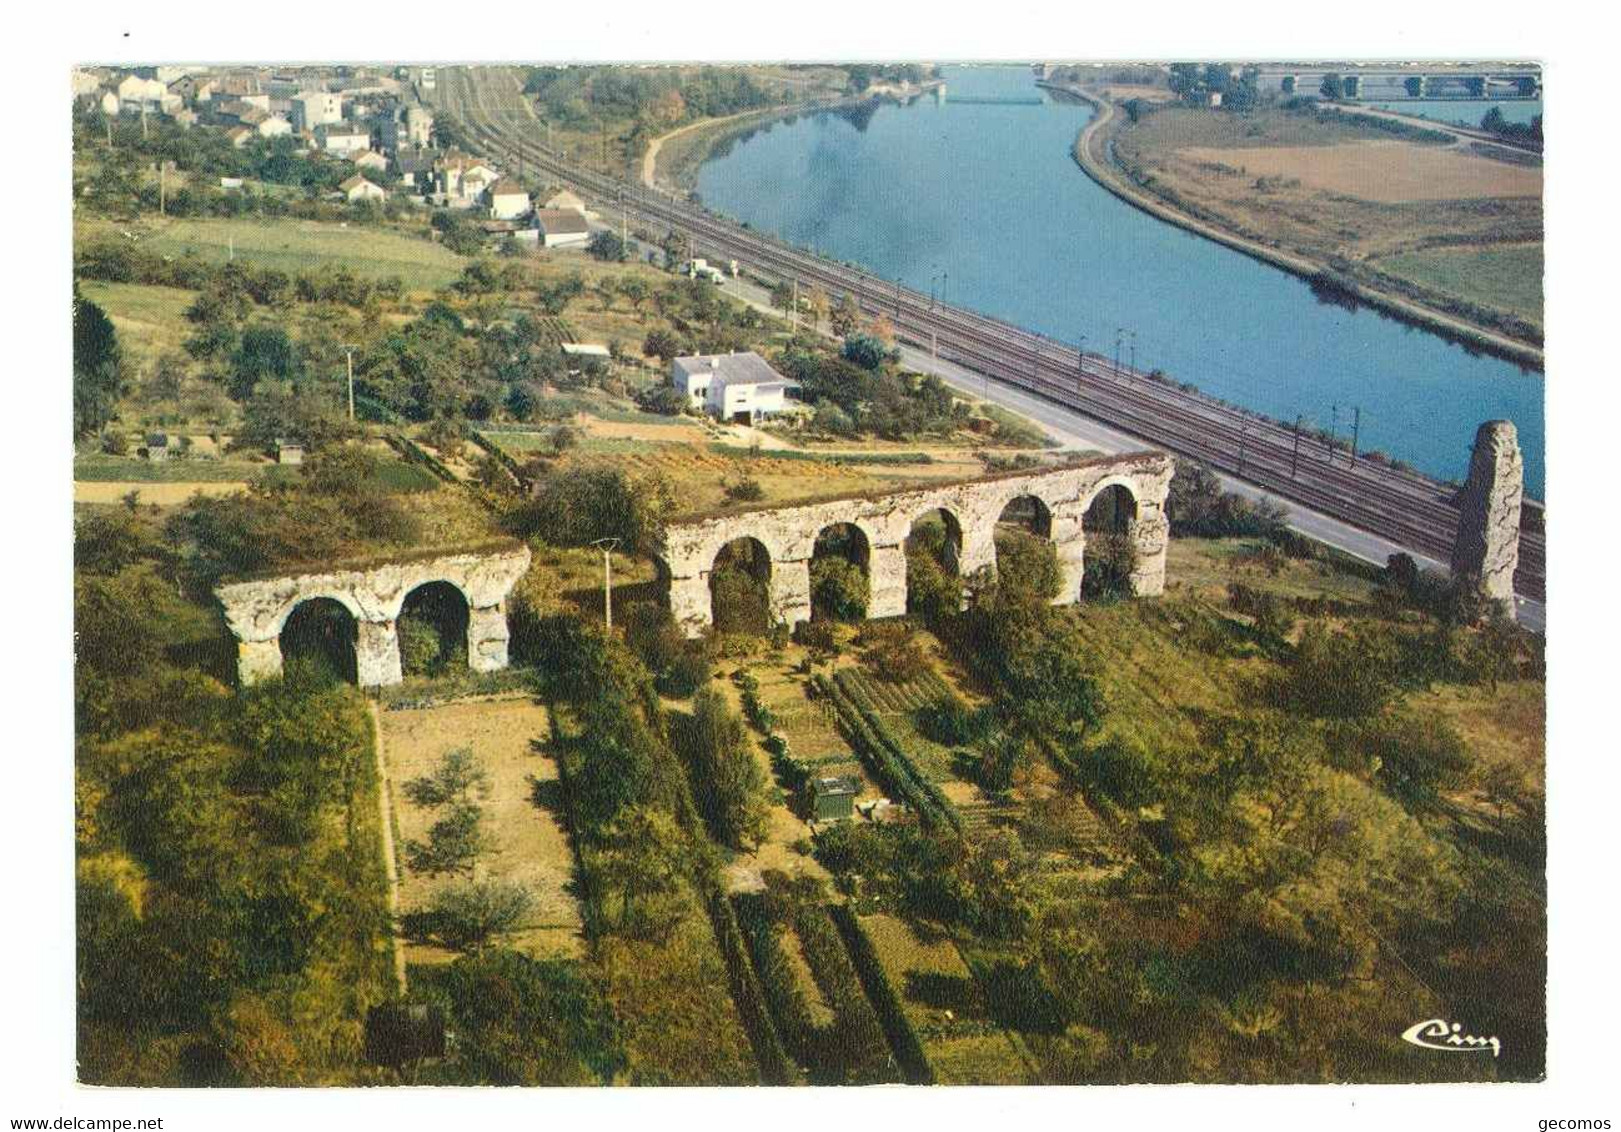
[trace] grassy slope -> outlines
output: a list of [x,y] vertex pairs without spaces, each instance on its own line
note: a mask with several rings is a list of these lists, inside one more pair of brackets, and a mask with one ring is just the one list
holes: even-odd
[[[191,252],[207,262],[223,263],[231,256],[261,266],[275,267],[290,273],[340,265],[367,277],[401,276],[409,289],[434,289],[452,282],[461,274],[462,258],[423,237],[388,228],[288,219],[189,218],[164,220],[147,219],[136,226],[128,226],[148,249],[175,256]],[[81,240],[115,233],[121,226],[85,217],[76,224],[76,237]]]

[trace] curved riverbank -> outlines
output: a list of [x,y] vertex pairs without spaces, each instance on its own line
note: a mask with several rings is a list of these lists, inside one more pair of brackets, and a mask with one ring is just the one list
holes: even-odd
[[810,101],[749,111],[717,119],[704,119],[684,125],[652,139],[643,155],[640,168],[640,179],[645,188],[672,189],[684,194],[695,189],[698,171],[720,145],[749,133],[760,126],[773,121],[790,119],[802,114],[835,111],[885,101],[905,103],[929,93],[940,85],[937,79],[920,84],[915,90],[896,91],[889,89],[849,96]]
[[1041,81],[1037,86],[1083,100],[1098,111],[1077,135],[1071,151],[1075,162],[1094,182],[1118,198],[1153,217],[1298,276],[1334,292],[1471,348],[1480,350],[1541,371],[1544,366],[1544,351],[1539,347],[1493,331],[1406,298],[1345,277],[1325,263],[1244,237],[1179,209],[1135,185],[1105,156],[1099,143],[1116,116],[1116,104],[1099,94],[1076,86]]

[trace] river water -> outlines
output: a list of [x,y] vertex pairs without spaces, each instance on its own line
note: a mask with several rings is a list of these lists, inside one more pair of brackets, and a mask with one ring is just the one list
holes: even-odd
[[[1354,407],[1361,407],[1361,450],[1380,449],[1442,478],[1463,478],[1475,429],[1484,419],[1509,418],[1518,426],[1529,495],[1543,496],[1543,383],[1541,375],[1454,344],[1366,308],[1352,310],[1320,300],[1304,281],[1139,212],[1094,184],[1072,161],[1070,147],[1091,109],[1042,97],[1024,67],[947,67],[948,99],[810,115],[770,124],[722,148],[699,170],[697,190],[709,207],[793,242],[992,315],[1110,356],[1122,327],[1121,361],[1135,361],[1209,393],[1287,421],[1303,414],[1311,425],[1350,435]],[[1020,99],[1018,103],[953,103],[949,97]]]
[[1351,107],[1364,106],[1430,119],[1438,122],[1480,129],[1482,120],[1491,109],[1497,109],[1505,121],[1514,124],[1529,125],[1534,118],[1543,114],[1542,99],[1510,99],[1488,100],[1460,99],[1425,99],[1427,100],[1375,101],[1351,103]]

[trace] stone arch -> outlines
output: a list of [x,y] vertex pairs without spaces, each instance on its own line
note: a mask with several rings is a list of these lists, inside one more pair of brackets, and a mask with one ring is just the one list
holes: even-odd
[[1139,554],[1137,543],[1138,518],[1142,511],[1138,484],[1123,476],[1110,476],[1099,482],[1086,498],[1080,515],[1085,549],[1080,591],[1083,598],[1093,600],[1118,598],[1131,595],[1138,590]]
[[[1136,521],[1141,508],[1140,489],[1137,483],[1125,476],[1110,476],[1100,481],[1086,497],[1082,505],[1083,529],[1090,530],[1100,529],[1088,521],[1093,515],[1094,509],[1111,497],[1116,501],[1114,507],[1118,510],[1126,510],[1119,501],[1122,496],[1129,501],[1128,524]],[[1118,533],[1124,533],[1128,526]]]
[[472,603],[464,588],[447,579],[433,578],[420,581],[401,595],[398,611],[394,619],[400,646],[400,660],[402,675],[432,674],[456,663],[466,664],[470,647],[469,633],[472,617]]
[[961,518],[950,507],[936,504],[914,516],[908,522],[905,542],[908,549],[912,549],[914,537],[924,536],[923,530],[933,525],[936,515],[943,530],[943,539],[938,551],[932,545],[927,548],[948,572],[955,575],[961,575],[960,561],[964,546],[965,532]]
[[905,572],[906,597],[904,607],[907,612],[927,620],[959,610],[963,600],[963,558],[966,532],[958,515],[948,506],[936,505],[912,517],[908,524],[901,562]]
[[1012,492],[1000,501],[994,522],[998,526],[1016,523],[1039,537],[1051,539],[1054,533],[1054,506],[1036,492],[1027,489]]
[[706,575],[711,621],[719,632],[768,632],[773,619],[772,585],[776,559],[764,541],[753,535],[741,535],[721,543],[714,549]]
[[353,595],[342,590],[335,589],[320,589],[296,593],[283,604],[277,613],[269,619],[268,624],[271,636],[279,636],[283,631],[287,621],[299,606],[311,601],[324,600],[334,602],[343,607],[357,623],[367,620],[367,615]]
[[[873,564],[876,540],[864,524],[853,521],[837,521],[823,524],[814,535],[810,559],[811,615],[813,619],[861,620],[868,616],[873,596]],[[856,586],[849,570],[837,564],[840,560],[860,573],[860,584]]]
[[353,604],[331,595],[317,594],[296,599],[279,618],[275,640],[284,663],[306,661],[346,683],[359,683],[357,646],[362,622]]

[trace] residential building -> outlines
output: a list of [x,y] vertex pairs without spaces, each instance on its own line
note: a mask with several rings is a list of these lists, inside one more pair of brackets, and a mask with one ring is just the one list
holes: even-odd
[[678,357],[672,363],[672,386],[687,397],[690,406],[725,420],[749,423],[780,412],[785,408],[785,393],[792,383],[777,372],[756,352],[747,351],[727,354]]
[[167,92],[167,85],[154,79],[146,79],[132,74],[127,76],[117,84],[116,93],[122,103],[158,102]]
[[233,148],[241,148],[256,136],[256,131],[248,127],[238,125],[231,128],[225,133]]
[[423,107],[396,105],[382,115],[378,129],[380,143],[385,150],[394,151],[409,147],[425,147],[430,143],[433,124],[433,115]]
[[339,190],[349,203],[368,201],[382,202],[386,197],[386,191],[357,173],[340,184]]
[[588,210],[585,202],[575,194],[567,190],[563,190],[556,193],[544,202],[543,207],[549,210],[571,210],[586,214]]
[[544,247],[583,247],[590,239],[590,228],[583,213],[572,210],[541,209],[535,212],[535,224],[541,235],[541,242]]
[[342,156],[362,152],[370,149],[370,134],[366,130],[350,126],[328,125],[320,128],[317,132],[317,136],[326,152]]
[[266,117],[253,127],[260,136],[269,138],[285,136],[289,136],[294,132],[291,124],[286,118],[276,115]]
[[529,213],[531,203],[529,195],[515,179],[508,177],[502,177],[489,187],[488,193],[491,218],[499,220],[514,219]]
[[322,126],[336,124],[342,122],[342,99],[340,94],[322,91],[300,93],[291,99],[291,121],[296,129],[313,131]]
[[425,190],[431,187],[433,178],[433,154],[417,150],[406,150],[402,149],[395,152],[395,166],[399,173],[403,184],[421,190]]
[[350,156],[350,161],[359,168],[371,170],[383,170],[387,168],[388,164],[387,158],[375,151],[367,150]]

